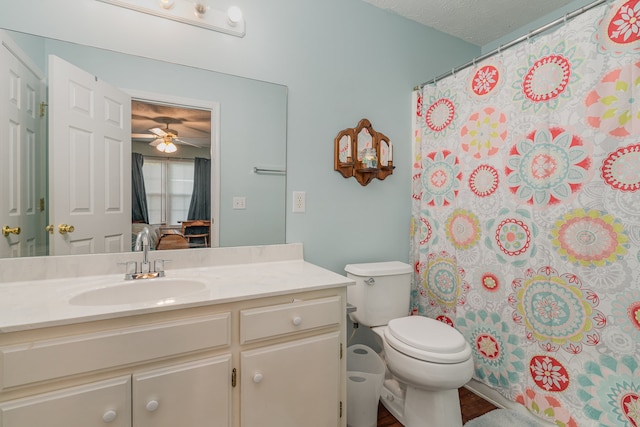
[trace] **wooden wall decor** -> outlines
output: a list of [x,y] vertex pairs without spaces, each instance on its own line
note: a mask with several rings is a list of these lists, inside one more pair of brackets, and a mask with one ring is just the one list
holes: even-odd
[[381,133],[374,130],[369,120],[365,118],[361,120],[355,128],[348,128],[339,132],[334,141],[334,169],[342,174],[344,178],[354,177],[364,187],[375,178],[382,180],[393,173],[393,147],[388,137]]

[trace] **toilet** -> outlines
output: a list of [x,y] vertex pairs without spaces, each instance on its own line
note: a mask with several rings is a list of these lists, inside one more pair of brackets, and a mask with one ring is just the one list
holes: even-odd
[[471,379],[474,367],[470,346],[459,331],[442,322],[422,316],[408,316],[410,303],[412,266],[396,261],[390,262],[351,264],[344,266],[348,277],[356,281],[355,286],[347,287],[347,301],[357,308],[350,315],[352,321],[371,328],[381,342],[383,350],[381,355],[386,365],[386,375],[380,401],[405,427],[462,427],[462,421],[457,390]]

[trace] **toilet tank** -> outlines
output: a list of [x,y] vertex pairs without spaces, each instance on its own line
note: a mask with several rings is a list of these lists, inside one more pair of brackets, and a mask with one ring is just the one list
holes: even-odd
[[413,270],[410,265],[402,262],[393,261],[387,262],[352,264],[346,265],[345,269],[348,277],[356,281],[356,285],[347,287],[347,301],[356,307],[356,311],[350,314],[352,320],[366,326],[371,327],[385,325],[392,319],[407,316],[410,308],[411,276]]

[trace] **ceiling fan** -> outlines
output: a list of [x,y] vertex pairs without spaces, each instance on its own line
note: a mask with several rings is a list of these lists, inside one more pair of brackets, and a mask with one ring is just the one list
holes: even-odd
[[171,151],[178,145],[187,145],[197,148],[209,149],[211,141],[211,111],[152,103],[138,100],[132,100],[132,141],[146,142],[162,151],[166,152],[167,146]]
[[178,131],[170,128],[168,123],[166,123],[166,127],[163,129],[157,127],[149,129],[150,134],[134,135],[139,138],[141,137],[152,138],[154,139],[148,144],[157,148],[160,152],[171,153],[177,151],[176,142],[198,148],[202,148],[200,146],[178,138]]

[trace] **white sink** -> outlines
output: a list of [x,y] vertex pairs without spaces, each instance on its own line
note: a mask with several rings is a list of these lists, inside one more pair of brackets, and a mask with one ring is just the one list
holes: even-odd
[[190,294],[197,293],[206,289],[206,285],[202,282],[196,280],[186,279],[164,278],[155,278],[153,279],[142,279],[127,281],[123,281],[113,285],[92,289],[76,295],[69,300],[70,304],[84,306],[96,306],[130,304],[141,303],[153,303],[160,305],[172,303],[177,298]]

